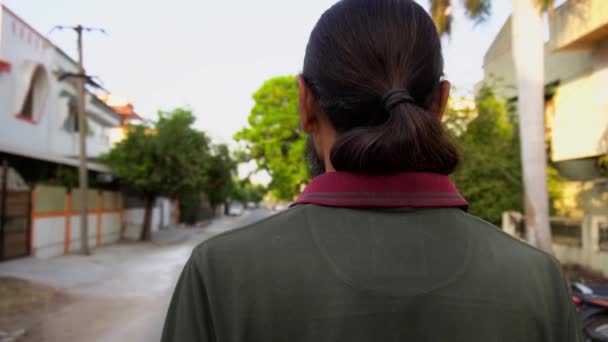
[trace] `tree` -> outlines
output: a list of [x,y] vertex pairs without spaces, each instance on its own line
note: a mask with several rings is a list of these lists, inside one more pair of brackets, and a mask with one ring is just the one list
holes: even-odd
[[[446,114],[447,126],[459,145],[463,154],[464,163],[451,177],[464,196],[470,203],[469,212],[495,224],[500,224],[502,213],[511,210],[521,211],[523,190],[521,180],[521,166],[516,121],[513,114],[508,111],[506,102],[496,97],[490,87],[482,85],[476,97],[476,115],[468,114],[462,117],[460,111],[455,110],[451,106]],[[458,125],[452,124],[454,120],[464,122]]]
[[283,76],[267,80],[253,96],[255,103],[248,120],[250,126],[244,128],[235,135],[235,140],[246,143],[246,151],[250,158],[256,161],[259,169],[267,171],[272,178],[268,188],[278,199],[291,201],[300,191],[302,186],[308,181],[309,177],[304,155],[306,140],[304,132],[300,129],[297,99],[297,84],[294,76]]
[[266,191],[265,187],[261,185],[257,184],[252,184],[249,178],[245,178],[235,182],[232,190],[231,199],[245,203],[249,202],[258,203],[262,201]]
[[[525,192],[525,210],[527,233],[529,242],[549,253],[553,252],[550,226],[547,184],[546,151],[544,141],[544,55],[543,24],[542,13],[553,6],[555,0],[513,0],[512,36],[513,56],[516,72],[518,96],[518,111],[519,115],[523,177]],[[438,32],[442,35],[450,33],[452,17],[451,12],[451,0],[431,0],[431,14],[437,26]],[[490,14],[490,0],[462,0],[467,16],[473,20],[480,21],[484,20]]]
[[211,155],[206,170],[207,181],[204,187],[204,191],[210,204],[214,215],[218,205],[226,202],[229,197],[234,186],[234,179],[237,165],[235,160],[231,157],[230,152],[227,146],[223,144],[219,145],[213,146]]
[[159,117],[153,127],[141,125],[129,126],[126,138],[120,142],[108,153],[100,158],[101,162],[106,163],[121,181],[142,192],[145,197],[145,210],[144,221],[140,239],[145,240],[150,239],[151,217],[155,200],[159,195],[176,196],[185,192],[202,191],[207,179],[206,170],[209,158],[209,139],[204,133],[192,128],[195,118],[190,110],[178,108],[170,112],[159,112]]
[[249,184],[247,188],[249,199],[249,201],[257,204],[261,202],[264,198],[264,196],[266,192],[266,190],[264,186],[259,184]]
[[[450,106],[445,116],[446,126],[462,150],[464,162],[452,177],[465,198],[470,201],[469,212],[495,224],[500,225],[503,211],[520,211],[524,208],[520,141],[518,130],[518,116],[505,100],[496,96],[491,86],[483,85],[479,90],[475,100],[476,108],[473,114],[469,109],[454,109],[454,106]],[[550,166],[547,170],[548,188],[550,203],[554,203],[562,198],[562,181],[556,169]]]
[[552,239],[549,218],[549,206],[547,185],[546,148],[545,144],[544,101],[544,32],[542,12],[553,4],[553,0],[513,0],[512,37],[512,51],[517,81],[518,99],[518,111],[520,119],[520,130],[524,187],[525,187],[525,211],[527,237],[529,242],[547,252],[553,254]]
[[[431,9],[430,7],[431,15],[440,35],[451,34],[451,26],[453,18],[452,4],[452,0],[430,0]],[[485,21],[490,14],[491,6],[491,0],[461,0],[461,2],[464,7],[466,16],[477,23]]]

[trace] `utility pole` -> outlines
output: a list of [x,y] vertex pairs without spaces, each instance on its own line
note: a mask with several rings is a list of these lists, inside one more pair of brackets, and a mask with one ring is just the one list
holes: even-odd
[[88,175],[86,151],[86,131],[87,129],[85,111],[85,73],[83,65],[82,33],[83,29],[82,25],[77,25],[74,29],[77,34],[78,64],[77,92],[78,96],[77,102],[78,116],[79,140],[79,184],[81,200],[80,221],[81,252],[85,255],[90,255],[88,240]]
[[85,72],[83,64],[83,52],[82,33],[96,30],[105,33],[105,29],[85,27],[81,25],[75,26],[56,26],[52,29],[72,29],[76,32],[77,36],[78,70],[77,74],[68,74],[60,76],[60,80],[66,77],[77,77],[77,98],[79,145],[79,187],[81,200],[80,217],[80,227],[81,253],[85,255],[90,255],[88,239],[88,174],[86,148],[86,142],[87,126],[85,110],[85,100],[86,96],[85,83],[89,78]]

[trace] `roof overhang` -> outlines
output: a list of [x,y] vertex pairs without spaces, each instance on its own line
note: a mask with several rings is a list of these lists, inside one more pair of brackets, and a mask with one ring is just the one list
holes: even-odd
[[608,2],[605,0],[571,0],[566,2],[554,10],[550,17],[549,23],[550,23],[551,38],[554,48],[559,51],[564,51],[580,49],[587,49],[608,38]]
[[[79,160],[55,154],[33,150],[25,147],[2,143],[0,143],[0,152],[2,152],[14,155],[26,157],[39,160],[77,167],[79,166]],[[91,162],[87,162],[87,168],[93,171],[109,173],[112,172],[110,168],[102,164]]]

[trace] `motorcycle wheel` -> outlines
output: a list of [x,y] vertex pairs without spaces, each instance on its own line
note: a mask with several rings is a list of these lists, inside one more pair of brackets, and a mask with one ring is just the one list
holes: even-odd
[[583,332],[585,342],[608,342],[608,316],[604,315],[600,316],[591,317],[588,321],[584,323]]

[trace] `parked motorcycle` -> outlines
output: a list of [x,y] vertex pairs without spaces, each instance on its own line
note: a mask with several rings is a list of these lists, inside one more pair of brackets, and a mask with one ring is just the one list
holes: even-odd
[[608,289],[593,288],[582,283],[576,282],[571,282],[572,294],[572,298],[577,308],[578,318],[583,331],[583,337],[585,342],[608,342]]

